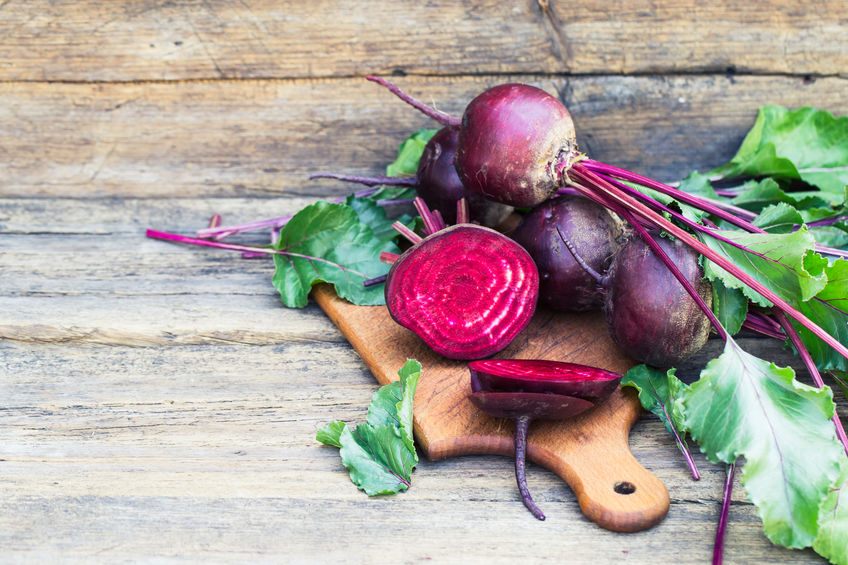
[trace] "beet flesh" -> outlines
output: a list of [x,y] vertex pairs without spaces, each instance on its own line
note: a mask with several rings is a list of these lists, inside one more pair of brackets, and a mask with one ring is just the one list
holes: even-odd
[[417,172],[417,181],[416,192],[431,209],[439,210],[447,224],[456,224],[457,201],[465,197],[468,204],[471,221],[489,227],[497,227],[512,211],[513,207],[492,201],[477,193],[470,192],[461,181],[454,165],[454,158],[458,137],[457,129],[446,127],[438,131],[427,143],[422,154]]
[[580,265],[566,246],[559,232],[569,240],[576,251],[589,266],[599,273],[605,272],[608,268],[622,232],[620,222],[605,208],[582,196],[568,195],[554,198],[541,203],[524,216],[519,224],[510,235],[518,243],[528,251],[538,267],[540,275],[540,304],[555,310],[578,312],[602,308],[604,299],[595,278]]
[[[604,309],[611,336],[626,354],[638,361],[658,367],[671,367],[698,351],[707,342],[711,323],[692,298],[662,261],[641,238],[634,238],[624,245],[615,256],[608,275],[607,292]],[[712,304],[711,285],[704,278],[698,262],[698,254],[678,240],[673,241],[652,231],[652,237],[691,283],[708,306]]]
[[522,207],[534,206],[549,197],[560,185],[558,170],[559,161],[575,149],[575,129],[570,115],[565,107],[557,98],[538,88],[522,84],[502,84],[486,90],[471,101],[465,109],[459,134],[455,163],[460,179],[469,190],[501,203]]
[[548,360],[514,359],[492,359],[470,362],[469,367],[471,374],[471,392],[506,393],[526,393],[554,395],[563,395],[595,401],[607,397],[619,385],[622,375],[602,369],[578,364]]
[[460,224],[439,231],[425,238],[402,254],[393,264],[388,274],[385,287],[386,302],[390,314],[395,321],[414,332],[437,353],[452,359],[481,359],[502,350],[528,325],[535,310],[538,294],[538,274],[534,263],[525,250],[509,238],[491,229],[470,224]]

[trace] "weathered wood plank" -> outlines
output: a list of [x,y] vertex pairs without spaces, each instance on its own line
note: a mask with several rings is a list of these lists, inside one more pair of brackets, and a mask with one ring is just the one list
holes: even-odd
[[[435,125],[381,88],[362,79],[334,81],[237,81],[160,84],[0,84],[0,196],[143,197],[328,195],[350,190],[339,183],[307,180],[310,174],[327,170],[378,175],[394,158],[398,144],[414,130]],[[774,102],[792,107],[813,104],[840,114],[848,113],[848,79],[830,78],[809,81],[788,77],[736,77],[698,75],[674,78],[601,76],[565,78],[490,76],[400,79],[396,82],[410,93],[458,116],[469,99],[487,87],[507,80],[525,80],[561,95],[575,118],[579,144],[595,158],[637,169],[664,180],[677,180],[693,169],[708,170],[728,160],[755,119],[757,107]]]
[[[704,475],[700,482],[691,481],[670,438],[653,418],[644,418],[630,437],[635,455],[669,486],[673,504],[666,520],[649,531],[622,536],[597,528],[582,517],[572,494],[555,475],[532,465],[527,474],[536,498],[549,517],[543,524],[529,518],[518,498],[508,458],[471,457],[419,463],[411,490],[399,496],[368,499],[351,484],[334,449],[321,447],[314,439],[315,430],[329,420],[360,421],[376,384],[346,344],[292,344],[260,347],[227,345],[156,348],[35,346],[0,343],[0,354],[8,370],[1,383],[4,400],[0,418],[0,537],[7,556],[32,561],[61,557],[63,561],[138,559],[189,560],[200,556],[220,563],[244,560],[350,562],[351,552],[367,563],[409,562],[429,558],[438,562],[496,563],[545,561],[567,552],[573,562],[653,562],[672,551],[680,563],[701,563],[709,560],[724,471],[696,456]],[[796,552],[774,547],[762,536],[756,512],[739,488],[735,489],[726,557],[730,561],[820,563],[810,551]]]
[[401,71],[412,74],[551,73],[665,73],[737,70],[757,73],[830,75],[844,73],[848,65],[848,25],[845,0],[828,0],[802,5],[786,0],[751,3],[660,0],[648,3],[631,0],[613,3],[594,0],[575,2],[532,0],[516,3],[476,0],[472,2],[312,2],[257,0],[238,2],[186,0],[175,2],[116,2],[39,0],[27,2],[3,1],[0,22],[0,80],[53,81],[113,81],[248,78],[334,77]]

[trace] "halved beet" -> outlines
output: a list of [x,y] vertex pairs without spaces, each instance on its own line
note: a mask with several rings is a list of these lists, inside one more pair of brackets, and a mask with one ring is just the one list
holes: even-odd
[[622,375],[602,369],[578,364],[548,360],[514,359],[492,359],[470,362],[469,367],[471,374],[471,386],[473,392],[481,391],[493,393],[505,392],[522,393],[537,393],[563,395],[594,400],[607,397],[619,385]]
[[581,398],[559,394],[548,394],[541,392],[498,392],[476,391],[470,395],[471,401],[479,408],[488,414],[497,417],[515,419],[525,416],[532,420],[541,419],[566,419],[577,415],[595,406],[594,402]]
[[[620,382],[621,375],[597,368],[569,363],[544,360],[510,359],[476,361],[469,364],[472,391],[469,398],[480,409],[493,416],[514,419],[516,423],[515,438],[515,472],[517,484],[524,504],[537,519],[544,520],[545,516],[532,499],[526,483],[525,461],[529,424],[536,419],[563,419],[575,416],[592,408],[610,394]],[[577,396],[588,392],[588,396],[584,399]]]
[[388,310],[395,321],[419,335],[436,352],[452,359],[481,359],[502,350],[528,325],[535,311],[539,282],[536,266],[526,251],[506,236],[488,228],[469,224],[461,224],[440,230],[417,243],[395,261],[387,276],[385,294]]

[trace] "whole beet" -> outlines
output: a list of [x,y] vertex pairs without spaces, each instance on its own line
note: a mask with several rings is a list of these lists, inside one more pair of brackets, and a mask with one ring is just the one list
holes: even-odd
[[477,193],[470,192],[463,184],[456,171],[454,160],[458,136],[457,130],[448,126],[439,130],[427,143],[420,159],[416,177],[418,182],[416,192],[424,201],[430,209],[439,210],[447,224],[456,224],[457,201],[463,198],[467,200],[471,221],[489,227],[497,227],[510,213],[513,207],[492,201]]
[[467,188],[492,200],[519,207],[534,206],[549,197],[561,184],[559,169],[562,163],[575,148],[575,129],[569,113],[559,99],[538,88],[523,84],[503,84],[488,89],[473,99],[465,109],[460,127],[455,163],[460,179]]
[[[698,351],[706,342],[710,329],[710,322],[695,302],[661,260],[640,237],[635,237],[620,248],[613,260],[606,283],[605,315],[613,339],[627,355],[638,361],[658,367],[671,367]],[[652,236],[690,282],[707,305],[712,305],[711,285],[705,280],[698,263],[698,253],[677,240],[671,240],[652,231]]]
[[605,208],[581,196],[567,195],[548,200],[537,206],[526,215],[511,234],[512,238],[526,249],[536,263],[540,276],[540,303],[552,309],[563,311],[583,311],[602,308],[604,298],[594,277],[578,264],[573,255],[567,248],[559,232],[569,240],[578,255],[598,273],[605,272],[618,245],[618,239],[621,235],[621,223]]

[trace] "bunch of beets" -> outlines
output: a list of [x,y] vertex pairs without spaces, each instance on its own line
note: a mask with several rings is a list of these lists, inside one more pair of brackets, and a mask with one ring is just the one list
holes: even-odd
[[[316,175],[370,184],[412,185],[417,191],[416,207],[424,223],[424,238],[400,225],[395,225],[413,245],[403,255],[382,257],[393,265],[386,278],[385,299],[393,320],[416,333],[436,352],[452,359],[480,359],[501,351],[529,324],[538,303],[555,310],[573,312],[603,308],[612,338],[630,358],[659,367],[672,366],[704,346],[710,330],[711,289],[698,264],[698,252],[677,239],[659,236],[663,225],[650,223],[617,201],[620,192],[629,198],[631,189],[619,181],[631,173],[589,160],[577,151],[574,124],[562,102],[539,88],[522,84],[504,84],[488,89],[471,101],[460,121],[419,103],[382,78],[369,77],[443,125],[425,146],[416,176],[409,178],[365,178],[342,175]],[[515,228],[505,233],[496,230],[515,207],[529,209]]]

